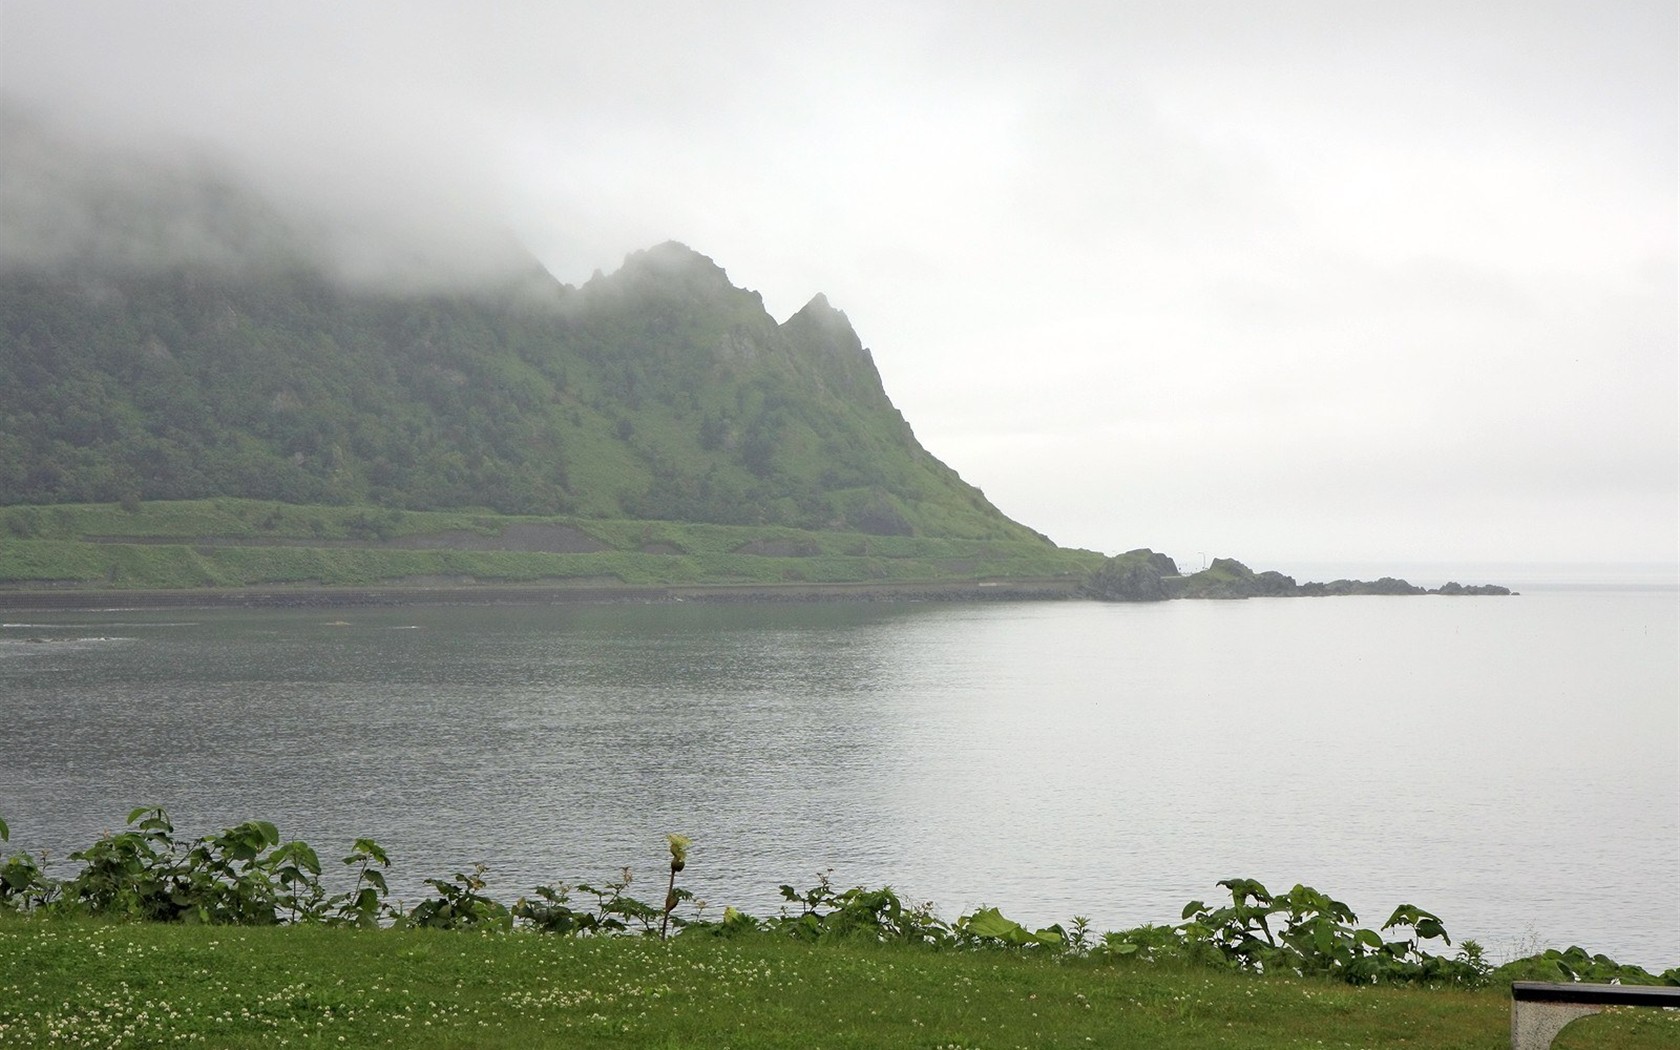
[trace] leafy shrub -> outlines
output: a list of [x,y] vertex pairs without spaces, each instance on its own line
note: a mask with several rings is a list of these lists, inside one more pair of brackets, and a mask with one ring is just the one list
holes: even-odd
[[[1218,883],[1229,890],[1233,903],[1214,908],[1198,900],[1186,904],[1178,931],[1185,943],[1179,954],[1202,961],[1213,960],[1239,970],[1332,977],[1354,983],[1411,983],[1477,985],[1484,982],[1489,968],[1482,961],[1480,947],[1469,941],[1457,958],[1430,953],[1424,943],[1436,939],[1452,944],[1439,918],[1409,903],[1396,909],[1380,929],[1398,932],[1398,938],[1386,941],[1379,932],[1355,926],[1358,917],[1344,904],[1310,887],[1298,885],[1282,897],[1274,897],[1255,879],[1227,879]],[[1281,920],[1281,929],[1273,932],[1273,920]]]
[[61,900],[65,908],[118,918],[169,922],[181,917],[182,910],[175,902],[170,876],[174,861],[173,827],[162,807],[143,807],[133,810],[126,820],[129,830],[104,836],[82,851],[70,854],[70,859],[84,862],[82,870],[64,884]]
[[30,539],[39,536],[42,531],[42,515],[36,507],[25,506],[14,509],[5,516],[6,529],[10,535],[19,539]]
[[[22,912],[42,907],[51,901],[57,892],[57,886],[41,869],[34,859],[26,853],[16,853],[6,859],[0,866],[0,912]],[[9,840],[9,826],[0,819],[0,842]]]
[[[328,896],[315,849],[300,841],[282,842],[274,824],[253,820],[189,842],[179,841],[164,809],[155,806],[133,809],[124,828],[69,856],[82,867],[67,879],[56,879],[25,852],[0,862],[0,912],[89,915],[137,921],[262,925],[319,923],[370,928],[392,926],[505,932],[518,924],[532,931],[567,936],[612,935],[664,936],[673,928],[686,936],[778,936],[813,943],[858,939],[948,949],[998,949],[1081,955],[1117,963],[1210,966],[1260,973],[1317,976],[1351,983],[1474,986],[1524,979],[1680,985],[1680,967],[1657,975],[1578,948],[1553,949],[1491,969],[1476,941],[1464,941],[1454,956],[1432,950],[1453,945],[1439,917],[1412,904],[1400,905],[1378,930],[1363,929],[1349,906],[1304,884],[1276,897],[1254,879],[1222,879],[1231,903],[1188,902],[1177,925],[1148,925],[1104,934],[1093,942],[1087,919],[1031,930],[990,907],[945,923],[929,904],[907,905],[891,887],[836,889],[825,872],[811,888],[779,887],[787,906],[777,918],[761,920],[727,907],[720,922],[699,919],[705,905],[675,883],[687,860],[688,840],[671,836],[671,877],[663,908],[630,896],[631,870],[601,885],[541,885],[510,907],[485,894],[485,866],[424,882],[436,891],[405,912],[390,905],[384,871],[392,865],[386,851],[371,839],[357,839],[342,863],[354,874],[349,890]],[[9,827],[0,819],[0,841],[9,840]],[[689,903],[697,917],[678,914]]]
[[1017,948],[1028,947],[1062,949],[1070,947],[1072,940],[1059,924],[1035,931],[1030,931],[1019,923],[1004,917],[996,907],[982,909],[971,915],[959,918],[955,927],[958,933],[977,942],[988,942]]
[[1592,954],[1576,945],[1564,950],[1551,949],[1509,962],[1492,971],[1491,981],[1503,985],[1518,980],[1530,980],[1560,982],[1585,982],[1680,986],[1680,967],[1671,968],[1656,976],[1637,966],[1617,963],[1603,954]]
[[798,891],[786,883],[779,888],[784,899],[801,907],[798,914],[785,913],[769,925],[772,930],[806,941],[817,942],[855,938],[874,940],[945,945],[954,942],[953,929],[933,916],[931,904],[907,907],[890,887],[871,889],[860,886],[836,892],[827,873],[818,873],[816,885],[804,891]]
[[347,925],[367,928],[381,925],[382,921],[395,918],[395,912],[387,902],[388,888],[382,870],[390,866],[390,861],[384,849],[371,839],[355,839],[350,855],[342,859],[344,864],[356,869],[356,880],[351,889],[330,899],[322,911],[325,921],[332,925]]
[[400,926],[456,930],[507,930],[512,928],[513,917],[507,906],[484,895],[486,866],[478,863],[471,874],[456,872],[450,880],[436,879],[423,880],[437,891],[437,896],[425,899],[397,920]]

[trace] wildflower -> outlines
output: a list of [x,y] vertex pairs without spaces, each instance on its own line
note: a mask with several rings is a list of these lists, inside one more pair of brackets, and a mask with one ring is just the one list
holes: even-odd
[[667,838],[671,855],[671,871],[680,873],[685,867],[688,848],[691,844],[691,838],[678,834],[668,834]]

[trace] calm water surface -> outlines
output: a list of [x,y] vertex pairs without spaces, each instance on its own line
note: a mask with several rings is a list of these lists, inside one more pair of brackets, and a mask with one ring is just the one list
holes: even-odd
[[887,883],[951,917],[988,903],[1029,924],[1089,916],[1100,930],[1177,919],[1184,901],[1217,895],[1216,880],[1242,874],[1280,890],[1303,881],[1344,899],[1372,926],[1400,902],[1421,904],[1498,956],[1571,942],[1658,969],[1680,964],[1680,626],[1674,589],[1575,589],[1505,599],[1364,597],[1122,605],[1082,603],[585,607],[11,614],[0,632],[0,807],[18,847],[66,853],[119,826],[131,806],[162,803],[188,837],[260,816],[335,857],[355,836],[374,836],[392,852],[399,894],[483,860],[495,894],[509,900],[539,882],[604,879],[631,865],[646,899],[660,897],[664,833],[682,831],[697,841],[684,883],[706,900],[770,914],[779,882],[806,886],[824,869],[841,885]]

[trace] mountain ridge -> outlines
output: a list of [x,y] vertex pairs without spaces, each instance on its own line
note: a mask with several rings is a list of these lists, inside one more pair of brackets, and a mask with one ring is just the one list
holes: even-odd
[[620,269],[575,287],[532,271],[461,291],[352,287],[290,257],[258,270],[225,271],[181,265],[135,272],[86,262],[45,271],[10,265],[0,278],[0,504],[49,504],[234,497],[328,504],[365,503],[412,510],[482,507],[504,513],[662,519],[962,538],[1045,538],[1006,517],[921,445],[884,390],[872,356],[846,316],[819,293],[782,323],[769,316],[758,293],[736,287],[716,261],[676,241],[629,254]]

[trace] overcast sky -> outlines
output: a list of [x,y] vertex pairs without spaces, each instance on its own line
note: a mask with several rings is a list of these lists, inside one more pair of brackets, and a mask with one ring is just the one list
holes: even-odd
[[209,149],[287,198],[365,214],[444,244],[488,219],[514,233],[568,284],[617,267],[628,252],[674,238],[713,258],[782,320],[819,291],[848,313],[921,441],[1010,514],[1062,543],[1113,552],[1145,544],[1187,560],[1221,553],[1284,571],[1304,562],[1675,561],[1680,524],[1676,273],[1680,44],[1675,2],[1433,2],[763,3],[120,2],[0,0],[0,92],[59,127],[170,153]]

